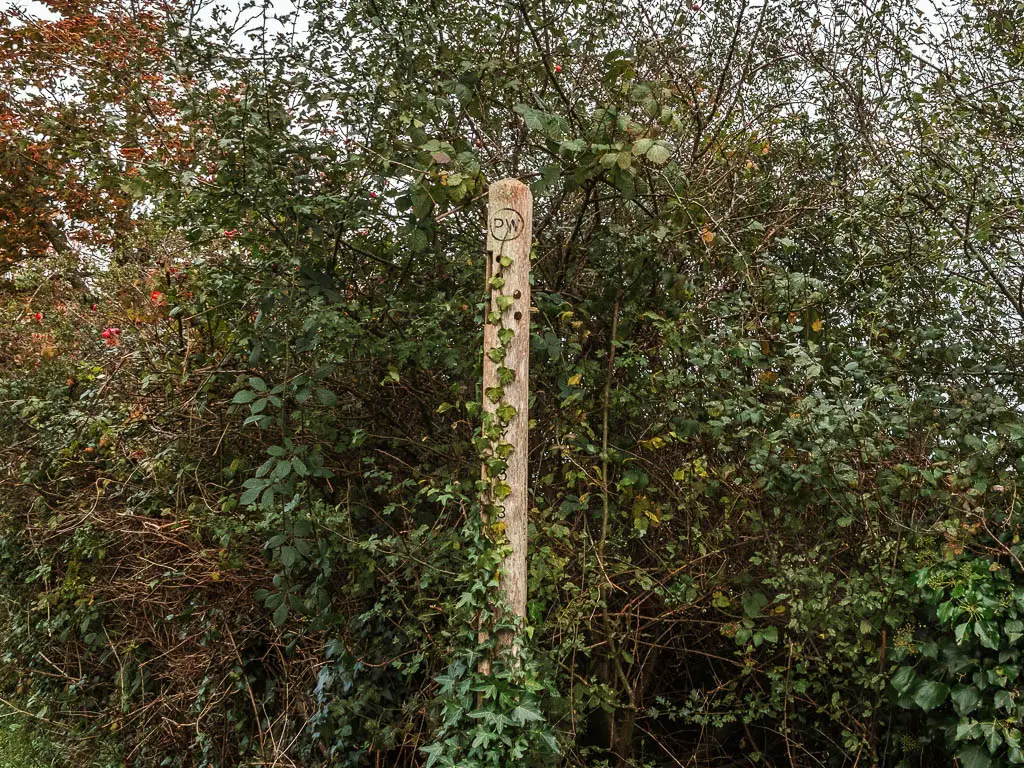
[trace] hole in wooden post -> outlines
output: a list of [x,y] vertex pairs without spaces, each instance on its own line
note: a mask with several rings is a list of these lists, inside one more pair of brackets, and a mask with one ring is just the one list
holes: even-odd
[[522,312],[518,311],[517,310],[514,314],[514,319],[517,321],[521,320],[522,316]]
[[513,296],[516,300],[517,299],[521,298],[521,291],[517,290],[515,290]]

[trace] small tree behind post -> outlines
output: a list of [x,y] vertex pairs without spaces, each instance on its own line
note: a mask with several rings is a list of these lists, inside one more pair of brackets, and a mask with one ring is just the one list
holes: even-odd
[[[527,585],[527,489],[530,292],[530,256],[532,240],[532,196],[528,186],[515,179],[504,179],[490,185],[487,221],[487,284],[489,298],[484,330],[483,398],[485,449],[482,476],[487,483],[482,499],[486,521],[497,527],[511,549],[502,564],[501,591],[507,608],[517,617],[525,618]],[[499,635],[499,643],[514,647],[512,633]],[[489,664],[483,663],[480,671],[489,673]]]

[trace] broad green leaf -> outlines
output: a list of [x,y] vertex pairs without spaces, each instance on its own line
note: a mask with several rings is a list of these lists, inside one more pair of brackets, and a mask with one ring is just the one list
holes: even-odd
[[962,768],[992,768],[993,763],[987,752],[982,747],[975,745],[971,745],[959,751],[957,755]]
[[951,698],[954,704],[955,710],[960,716],[966,716],[972,713],[976,709],[981,697],[977,689],[971,685],[956,685],[951,692]]
[[935,681],[922,681],[916,687],[912,694],[914,702],[924,711],[928,712],[942,704],[949,693],[949,687],[941,682]]
[[754,592],[748,594],[743,597],[742,602],[743,610],[745,615],[751,618],[756,618],[760,616],[762,610],[770,601],[762,592]]
[[671,150],[667,145],[659,141],[652,146],[646,153],[646,158],[651,162],[657,165],[663,165],[671,158]]
[[890,682],[894,689],[900,694],[906,694],[914,683],[917,678],[916,672],[912,667],[906,666],[901,666],[891,677]]

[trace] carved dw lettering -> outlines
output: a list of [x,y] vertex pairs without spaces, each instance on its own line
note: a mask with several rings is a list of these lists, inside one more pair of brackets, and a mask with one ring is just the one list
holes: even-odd
[[499,242],[506,242],[519,238],[525,230],[525,221],[519,212],[511,208],[502,208],[492,215],[490,225],[490,235]]

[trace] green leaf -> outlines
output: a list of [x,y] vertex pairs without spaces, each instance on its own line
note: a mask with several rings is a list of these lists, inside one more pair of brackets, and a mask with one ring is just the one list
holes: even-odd
[[428,755],[424,768],[432,768],[440,758],[443,748],[441,744],[436,743],[420,748],[420,751]]
[[1012,695],[1009,691],[1003,690],[999,690],[994,694],[993,701],[995,707],[1003,709],[1008,712],[1013,712],[1015,707]]
[[745,615],[751,618],[756,618],[760,616],[762,609],[771,602],[762,592],[755,592],[750,594],[745,595],[742,600],[742,606]]
[[636,140],[633,145],[631,150],[633,155],[640,156],[645,155],[654,145],[654,140],[647,138]]
[[518,724],[523,724],[529,722],[542,722],[544,719],[542,714],[536,709],[530,706],[522,705],[517,707],[511,712],[511,717],[514,722]]
[[913,700],[923,711],[928,712],[937,707],[944,702],[949,692],[949,687],[941,682],[935,681],[922,681],[913,693]]
[[523,103],[515,104],[514,111],[523,117],[527,127],[531,130],[540,131],[544,131],[547,125],[546,114]]
[[1008,638],[1011,645],[1016,644],[1019,639],[1024,636],[1024,622],[1017,620],[1005,621],[1004,630]]
[[972,713],[976,709],[981,697],[979,692],[974,686],[968,685],[958,685],[951,691],[951,698],[953,702],[956,713],[961,716],[966,716]]
[[1002,726],[996,722],[982,722],[980,726],[987,746],[990,753],[994,753],[1003,742],[1002,731]]
[[962,644],[966,635],[969,630],[971,625],[969,621],[966,621],[954,628],[954,639],[958,645]]
[[509,422],[517,415],[518,411],[514,406],[508,403],[504,403],[498,407],[495,412],[498,417],[504,422]]
[[917,676],[915,671],[912,667],[906,666],[901,666],[893,675],[890,680],[892,687],[900,694],[906,694],[914,683]]
[[550,752],[557,754],[560,753],[558,742],[554,734],[546,730],[542,730],[537,733],[537,735],[543,742]]
[[287,568],[293,566],[298,559],[298,551],[296,548],[289,546],[281,547],[279,558],[282,565]]
[[664,143],[659,141],[646,152],[646,159],[658,166],[667,162],[671,156],[671,149]]
[[273,614],[272,619],[274,625],[279,627],[283,625],[287,618],[289,611],[289,609],[287,601],[283,601]]
[[242,494],[239,499],[239,505],[247,506],[255,503],[264,487],[262,486],[258,486],[256,487],[251,487]]
[[998,628],[994,621],[986,620],[977,620],[974,624],[974,633],[979,639],[982,646],[994,650],[998,650],[999,644],[999,639]]
[[257,394],[250,390],[242,390],[237,392],[232,400],[232,403],[237,404],[245,404],[251,402],[257,398]]
[[956,754],[961,764],[962,768],[989,768],[993,765],[992,761],[987,752],[981,747],[976,745],[971,745],[961,750]]

